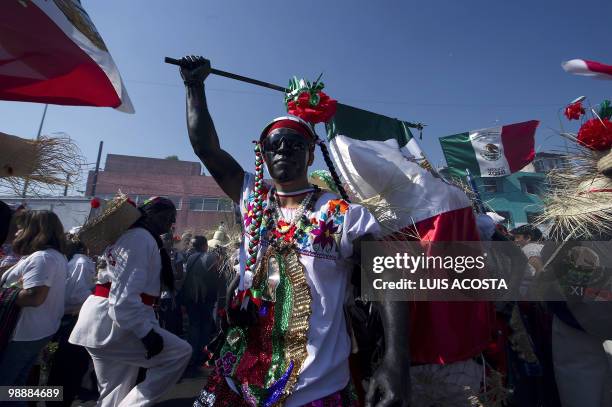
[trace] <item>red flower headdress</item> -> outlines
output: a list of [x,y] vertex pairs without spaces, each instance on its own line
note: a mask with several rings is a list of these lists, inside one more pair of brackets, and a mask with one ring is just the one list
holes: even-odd
[[609,150],[612,146],[612,122],[607,118],[596,117],[585,122],[579,129],[577,137],[578,142],[584,146],[592,150],[601,151]]
[[[606,100],[600,104],[598,113],[592,108],[593,117],[582,124],[577,135],[577,141],[583,146],[596,151],[602,151],[609,150],[612,146],[612,123],[609,118],[612,117],[612,105],[610,101]],[[566,113],[569,108],[577,103],[581,103],[581,101],[577,101],[566,108]]]
[[331,98],[322,91],[324,84],[320,82],[321,74],[312,85],[309,81],[295,77],[291,79],[287,88],[288,91],[285,96],[285,103],[289,114],[296,116],[312,124],[329,122],[336,112],[337,101]]

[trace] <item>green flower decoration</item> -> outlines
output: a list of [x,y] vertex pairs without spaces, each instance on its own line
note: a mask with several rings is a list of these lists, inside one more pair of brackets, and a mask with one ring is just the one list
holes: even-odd
[[599,109],[598,114],[602,119],[607,118],[605,119],[610,119],[612,116],[612,103],[608,100],[604,100],[600,105]]

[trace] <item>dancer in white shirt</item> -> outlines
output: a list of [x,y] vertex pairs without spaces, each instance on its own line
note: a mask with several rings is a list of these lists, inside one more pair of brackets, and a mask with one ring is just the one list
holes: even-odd
[[[86,347],[93,360],[100,391],[98,406],[148,406],[153,404],[174,384],[179,380],[191,356],[191,345],[159,326],[152,306],[160,294],[161,283],[172,288],[172,268],[168,254],[163,248],[159,236],[168,231],[175,221],[176,210],[172,202],[165,198],[156,197],[146,201],[140,208],[144,216],[103,253],[108,267],[100,272],[94,295],[90,296],[83,305],[76,325],[69,339],[71,343]],[[134,387],[140,367],[148,369],[145,380]]]
[[[255,174],[246,173],[234,158],[222,148],[207,107],[204,91],[204,80],[210,72],[210,62],[200,57],[186,57],[181,60],[181,73],[187,89],[187,120],[190,140],[195,152],[223,191],[240,206],[245,229],[245,238],[241,256],[241,269],[244,273],[243,284],[253,275],[252,286],[243,285],[233,297],[228,311],[231,323],[216,368],[193,406],[234,407],[282,405],[288,407],[323,405],[351,407],[357,403],[350,386],[349,358],[351,345],[344,314],[344,302],[355,259],[359,259],[360,241],[374,238],[380,229],[372,214],[360,205],[350,204],[324,143],[318,138],[311,124],[295,116],[279,117],[265,127],[255,145],[256,161]],[[366,403],[378,407],[394,405],[407,406],[409,401],[408,307],[404,303],[388,301],[381,304],[386,349],[383,361],[370,380]],[[320,147],[341,197],[320,190],[309,183],[306,170],[314,161],[316,144]],[[263,164],[268,168],[272,183],[263,182]]]

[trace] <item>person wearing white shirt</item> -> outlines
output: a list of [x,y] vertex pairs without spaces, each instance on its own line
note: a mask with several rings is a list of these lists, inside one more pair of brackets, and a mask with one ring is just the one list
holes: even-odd
[[63,405],[71,405],[78,393],[82,379],[88,370],[91,358],[85,348],[68,343],[68,338],[77,321],[78,314],[83,303],[92,294],[95,284],[96,266],[92,259],[84,253],[88,251],[75,235],[69,233],[67,237],[68,245],[67,253],[70,259],[68,263],[68,274],[66,282],[65,299],[65,311],[59,330],[54,339],[59,344],[54,354],[48,378],[47,385],[52,386],[63,386]]
[[[372,214],[363,207],[347,203],[348,196],[336,171],[326,145],[316,134],[312,125],[295,116],[283,116],[272,121],[263,129],[255,146],[255,174],[248,174],[229,153],[223,150],[206,102],[204,81],[211,71],[210,62],[202,57],[188,56],[180,60],[180,72],[186,87],[186,115],[190,141],[195,152],[220,187],[234,203],[240,205],[245,235],[241,268],[242,280],[228,310],[231,325],[213,373],[193,406],[233,407],[243,405],[282,405],[288,407],[310,405],[350,406],[348,391],[350,376],[348,359],[351,352],[351,342],[344,314],[344,305],[354,260],[359,259],[360,241],[375,238],[380,229]],[[409,308],[406,303],[384,301],[380,308],[384,329],[385,351],[380,365],[372,375],[365,399],[366,405],[407,405],[410,399],[409,372]],[[316,145],[320,148],[340,196],[319,191],[308,181],[308,167],[314,163]],[[246,274],[254,274],[253,287],[246,287]],[[265,165],[272,180],[270,184],[263,182]]]
[[[77,323],[70,336],[69,343],[84,346],[92,357],[99,385],[100,397],[97,405],[101,407],[120,406],[132,407],[152,405],[180,379],[191,355],[191,345],[159,326],[152,306],[159,296],[161,284],[172,289],[173,279],[171,262],[159,236],[169,230],[175,221],[176,209],[169,199],[156,197],[146,201],[139,209],[144,215],[113,244],[106,248],[103,255],[108,268],[100,270],[94,295],[88,297],[81,309]],[[146,379],[135,386],[139,368],[147,368]]]
[[20,317],[14,330],[12,339],[0,357],[0,385],[25,385],[28,374],[36,360],[39,353],[59,328],[61,319],[64,313],[64,298],[67,269],[67,261],[62,252],[65,246],[63,227],[57,215],[49,211],[31,211],[23,216],[18,234],[13,244],[14,250],[24,257],[3,276],[1,287],[16,287],[20,290],[15,304],[21,308]]
[[66,292],[65,303],[66,313],[77,314],[82,305],[92,292],[95,285],[96,271],[94,262],[88,255],[81,253],[75,253],[68,263],[68,270],[69,274],[66,286]]
[[519,246],[527,258],[528,262],[520,289],[522,295],[526,295],[530,288],[536,275],[543,270],[543,265],[540,254],[544,244],[539,243],[542,238],[542,232],[536,227],[528,224],[515,228],[510,232],[514,238],[515,243]]

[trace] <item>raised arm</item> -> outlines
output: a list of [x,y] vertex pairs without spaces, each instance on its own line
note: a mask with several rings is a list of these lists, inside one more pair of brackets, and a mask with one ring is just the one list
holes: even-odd
[[181,59],[181,67],[180,72],[185,84],[187,93],[186,100],[186,108],[187,124],[190,141],[195,152],[218,184],[223,190],[234,202],[238,203],[240,196],[244,175],[244,170],[232,156],[221,148],[215,127],[207,106],[204,88],[204,81],[210,73],[210,61],[201,57],[188,56]]

